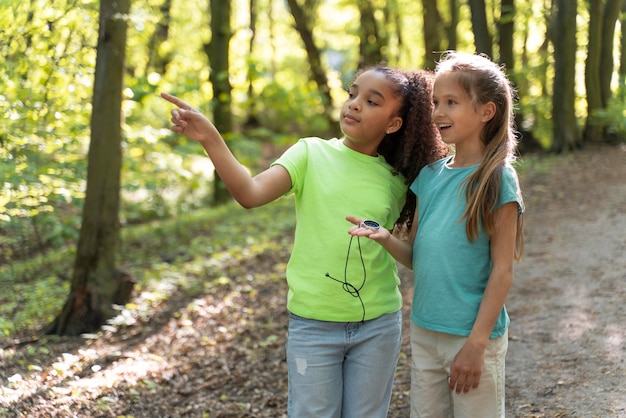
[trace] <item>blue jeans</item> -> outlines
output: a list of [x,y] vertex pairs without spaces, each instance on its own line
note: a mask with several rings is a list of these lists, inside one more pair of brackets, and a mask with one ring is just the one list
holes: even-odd
[[303,318],[292,314],[290,316],[287,340],[287,357],[289,382],[288,397],[288,418],[385,418],[388,412],[395,372],[401,345],[402,313],[398,311],[364,322],[327,322]]

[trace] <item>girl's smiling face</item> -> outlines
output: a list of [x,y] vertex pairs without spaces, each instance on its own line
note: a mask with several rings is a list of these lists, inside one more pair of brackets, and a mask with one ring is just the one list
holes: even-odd
[[443,73],[436,77],[433,88],[433,119],[439,130],[442,140],[448,144],[474,146],[481,144],[481,133],[484,126],[489,119],[485,119],[483,105],[475,105],[470,96],[460,85],[454,73]]
[[354,150],[375,156],[377,147],[386,134],[396,132],[402,126],[402,119],[398,114],[402,104],[402,98],[394,94],[389,82],[384,74],[374,70],[370,70],[360,74],[348,90],[348,97],[342,107],[340,115],[340,127],[345,136],[344,143]]

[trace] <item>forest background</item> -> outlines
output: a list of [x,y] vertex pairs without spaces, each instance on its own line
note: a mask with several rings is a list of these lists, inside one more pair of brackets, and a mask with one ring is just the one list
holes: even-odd
[[[170,92],[197,106],[214,120],[236,155],[255,173],[301,136],[338,136],[337,114],[348,84],[359,67],[383,62],[405,68],[433,68],[441,50],[452,49],[485,53],[503,65],[518,90],[517,125],[522,134],[520,172],[539,164],[536,156],[548,153],[561,155],[590,144],[623,142],[626,134],[625,106],[626,82],[625,1],[619,0],[280,0],[126,0],[97,2],[92,0],[1,0],[0,5],[0,112],[3,123],[0,127],[0,290],[0,331],[7,346],[41,340],[43,334],[76,335],[99,331],[101,325],[128,326],[147,319],[159,304],[181,291],[192,296],[235,280],[225,273],[229,266],[288,245],[284,238],[294,226],[289,200],[250,214],[233,206],[198,145],[168,131],[170,106],[157,96],[160,91]],[[268,280],[280,280],[281,261],[267,269]]]

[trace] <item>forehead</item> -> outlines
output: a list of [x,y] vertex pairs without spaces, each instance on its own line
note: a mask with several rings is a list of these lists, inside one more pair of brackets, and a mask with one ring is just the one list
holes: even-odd
[[358,76],[355,80],[352,86],[361,89],[370,90],[374,93],[376,93],[386,97],[392,96],[392,89],[391,82],[387,79],[386,75],[380,72],[372,70],[367,70]]
[[434,81],[433,88],[433,96],[446,96],[465,97],[469,97],[468,93],[463,89],[460,83],[458,75],[452,72],[448,72],[437,75]]

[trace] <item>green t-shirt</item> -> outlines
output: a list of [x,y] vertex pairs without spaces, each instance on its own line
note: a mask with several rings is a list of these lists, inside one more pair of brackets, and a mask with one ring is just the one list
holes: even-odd
[[[374,220],[386,228],[392,228],[404,204],[407,190],[404,177],[392,173],[393,169],[382,156],[375,157],[359,153],[347,147],[338,139],[302,138],[273,163],[283,166],[289,173],[296,202],[296,224],[294,245],[286,273],[289,288],[287,306],[292,313],[306,318],[338,322],[354,322],[376,318],[383,314],[399,311],[402,301],[396,264],[393,258],[377,243],[366,238],[353,238],[348,256],[350,237],[347,231],[353,225],[344,218],[348,215]],[[359,294],[362,302],[343,288],[350,290],[361,288]],[[347,281],[353,288],[331,279],[327,274],[342,282]],[[359,252],[359,244],[362,253],[363,265]]]

